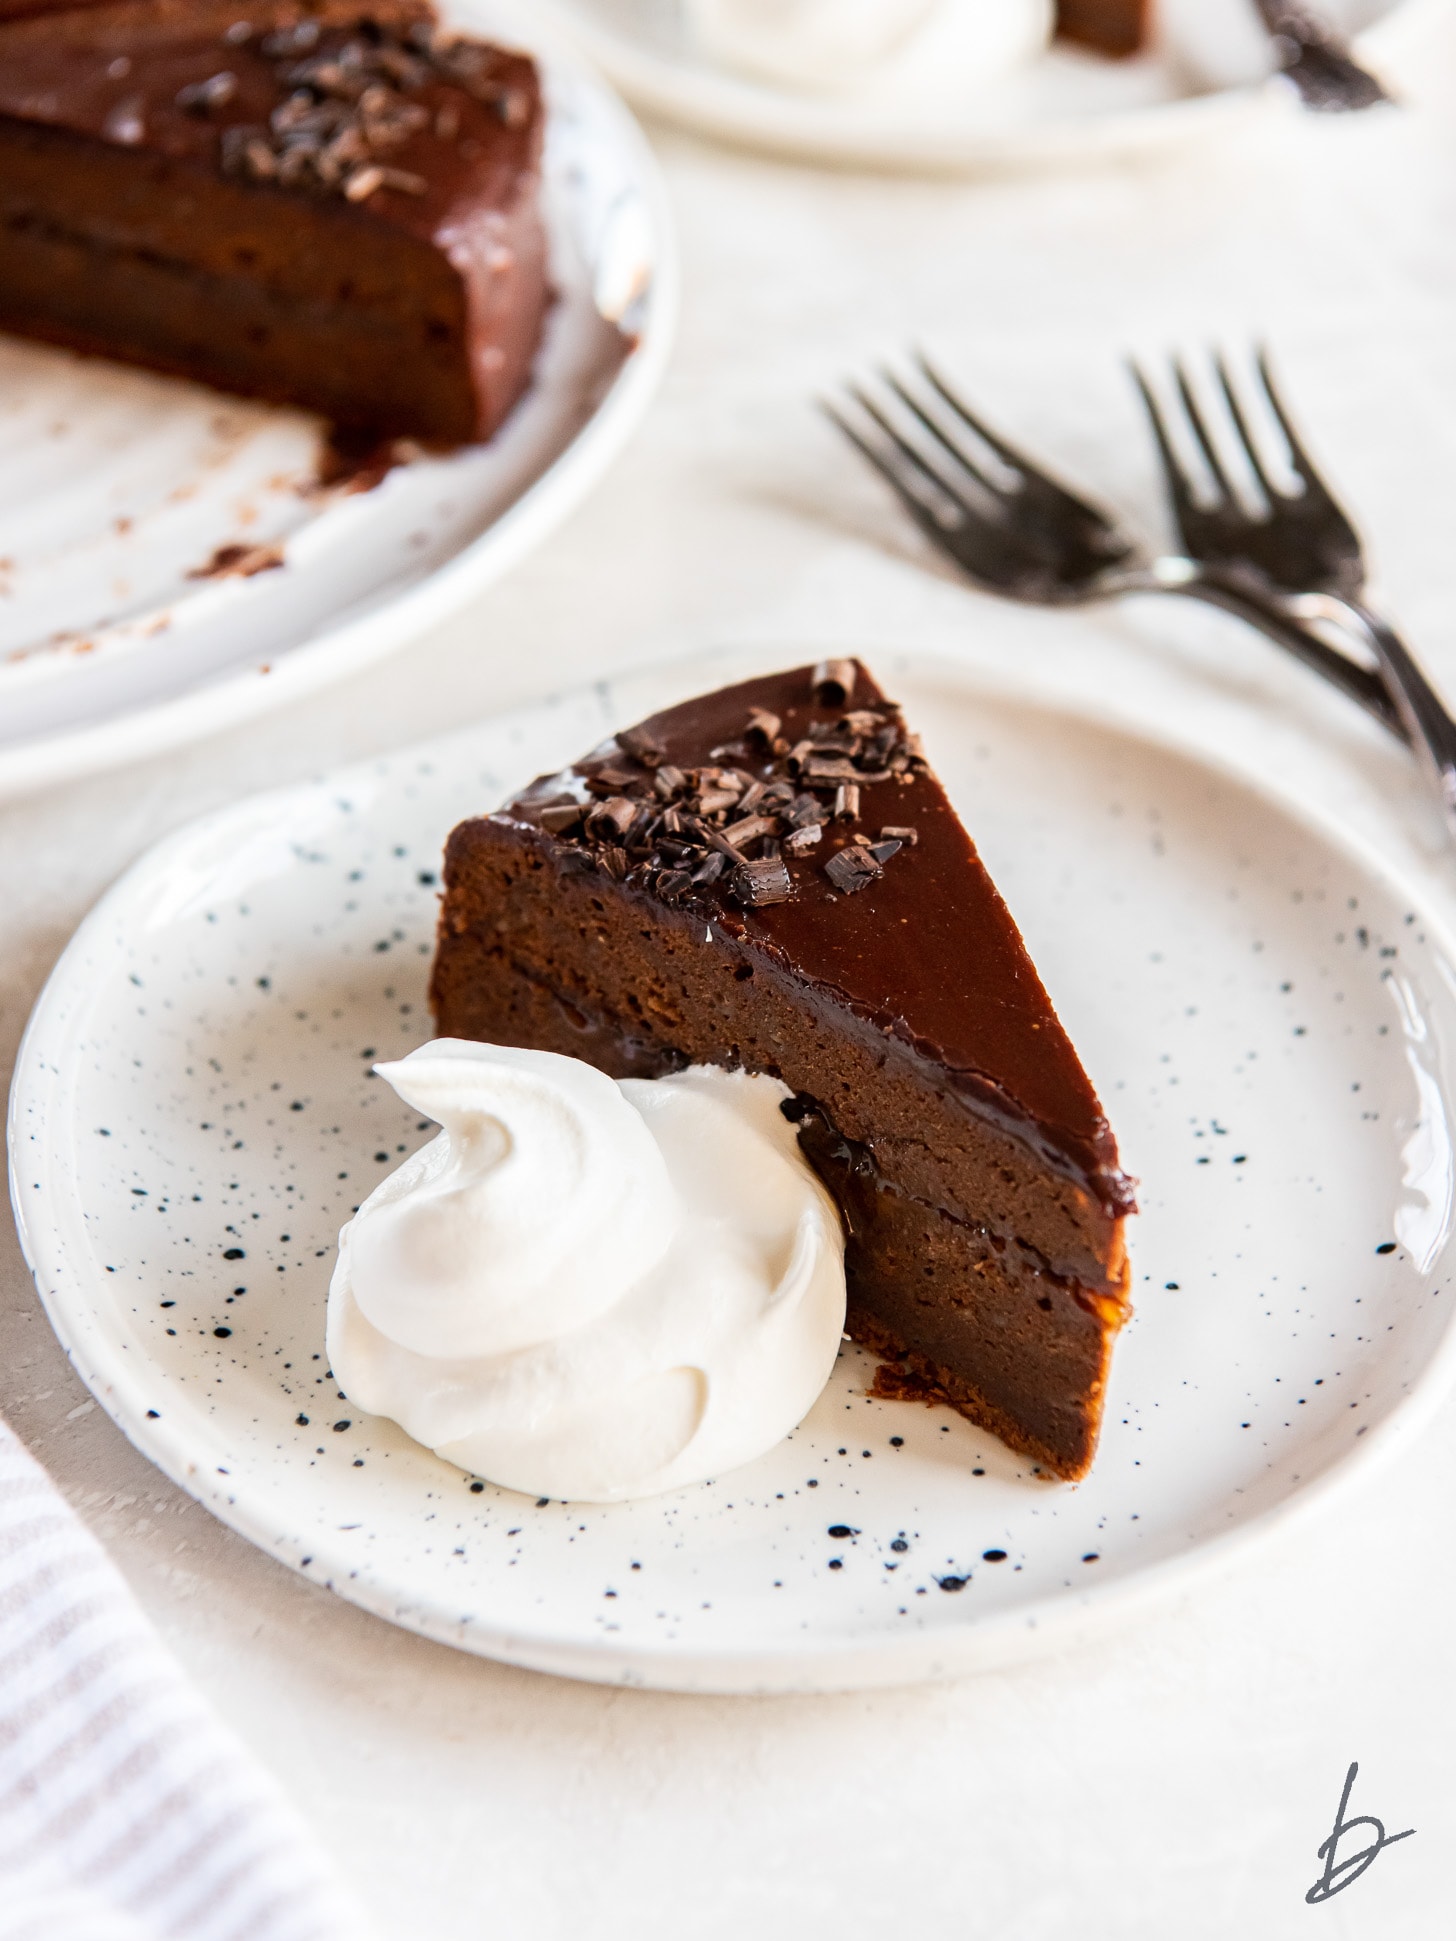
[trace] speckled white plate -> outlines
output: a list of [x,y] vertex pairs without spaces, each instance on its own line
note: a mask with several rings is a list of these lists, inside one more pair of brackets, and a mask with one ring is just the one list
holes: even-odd
[[82,1377],[137,1446],[194,1495],[276,1558],[384,1617],[469,1650],[580,1677],[672,1688],[745,1691],[832,1688],[932,1677],[997,1662],[1114,1621],[1263,1533],[1418,1422],[1453,1374],[1451,1109],[1456,1018],[1451,947],[1374,862],[1245,783],[1103,722],[1029,703],[938,661],[882,659],[1006,894],[1143,1185],[1133,1240],[1137,1315],[1117,1348],[1103,1441],[1090,1478],[1074,1489],[1034,1480],[1000,1445],[948,1411],[867,1399],[868,1360],[852,1348],[802,1428],[758,1464],[672,1497],[608,1508],[537,1502],[474,1481],[346,1402],[323,1361],[325,1295],[338,1227],[375,1181],[430,1132],[368,1069],[430,1035],[425,1001],[441,841],[455,820],[654,707],[752,669],[717,659],[593,689],[322,781],[241,804],[177,834],[136,865],[80,928],[35,1010],[10,1102],[12,1187],[23,1242],[51,1319]]
[[[675,261],[664,187],[647,143],[621,102],[583,67],[542,42],[531,8],[517,0],[451,0],[461,22],[535,50],[541,58],[549,111],[543,179],[556,300],[528,392],[493,440],[446,457],[417,457],[368,492],[318,491],[319,421],[19,339],[0,337],[0,796],[149,754],[285,702],[401,647],[480,592],[550,531],[602,475],[646,410],[665,365],[677,310]],[[220,577],[208,570],[226,548],[282,561],[270,570]],[[623,363],[617,322],[634,346]]]
[[[785,89],[718,65],[696,47],[681,0],[537,0],[543,20],[557,26],[643,110],[726,141],[814,161],[897,170],[972,172],[1015,166],[1063,165],[1151,150],[1238,123],[1250,110],[1288,93],[1268,83],[1273,61],[1249,0],[1161,0],[1162,28],[1157,46],[1135,60],[1107,60],[1058,43],[1047,55],[988,85],[967,77],[961,85],[945,62],[924,62],[930,85],[890,69],[859,88],[841,93]],[[1358,36],[1361,56],[1375,62],[1396,49],[1395,30],[1419,31],[1419,13],[1431,13],[1443,0],[1322,0],[1323,15]]]

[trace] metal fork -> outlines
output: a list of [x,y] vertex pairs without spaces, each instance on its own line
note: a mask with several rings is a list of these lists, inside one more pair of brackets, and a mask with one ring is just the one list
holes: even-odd
[[1298,0],[1255,0],[1256,7],[1273,41],[1277,62],[1307,107],[1323,112],[1359,111],[1390,100],[1389,95],[1378,79],[1356,61],[1344,40],[1332,27]]
[[881,393],[850,384],[855,414],[824,400],[824,411],[891,487],[930,543],[979,587],[1032,604],[1077,606],[1136,592],[1179,594],[1214,604],[1244,619],[1332,683],[1398,736],[1405,726],[1378,674],[1328,645],[1289,611],[1285,597],[1252,576],[1201,566],[1189,557],[1149,557],[1102,511],[1053,477],[995,431],[962,400],[922,355],[915,354],[919,383],[914,391],[893,372],[883,372]]
[[1234,484],[1184,365],[1174,359],[1171,373],[1184,424],[1208,471],[1204,498],[1174,449],[1172,417],[1157,399],[1145,374],[1134,365],[1134,374],[1151,419],[1183,544],[1191,557],[1219,575],[1246,581],[1257,594],[1272,588],[1281,607],[1295,622],[1332,624],[1351,634],[1371,650],[1403,727],[1426,772],[1450,832],[1456,838],[1456,722],[1393,626],[1363,601],[1366,573],[1360,537],[1311,461],[1274,384],[1265,351],[1255,359],[1264,403],[1285,444],[1284,457],[1299,485],[1298,492],[1281,491],[1273,480],[1224,357],[1212,360],[1233,445],[1248,468],[1261,502],[1251,509]]

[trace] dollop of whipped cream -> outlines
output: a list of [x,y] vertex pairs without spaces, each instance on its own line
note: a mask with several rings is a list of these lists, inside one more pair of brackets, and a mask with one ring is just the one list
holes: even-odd
[[949,60],[958,72],[982,80],[996,78],[1045,49],[1053,24],[1053,0],[686,0],[687,19],[698,45],[712,59],[763,80],[806,91],[846,90],[884,79],[894,68],[941,68]]
[[583,1062],[553,1054],[443,1038],[375,1070],[442,1131],[377,1187],[342,1231],[328,1302],[327,1346],[334,1377],[355,1406],[396,1420],[412,1437],[476,1475],[533,1495],[604,1502],[654,1494],[713,1477],[764,1454],[800,1422],[824,1387],[835,1361],[845,1317],[843,1238],[837,1214],[779,1109],[788,1090],[770,1078],[699,1066],[658,1080],[613,1081]]

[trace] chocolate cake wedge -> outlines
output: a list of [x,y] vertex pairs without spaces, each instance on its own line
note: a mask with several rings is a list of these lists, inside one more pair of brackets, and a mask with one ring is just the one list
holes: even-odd
[[450,35],[414,0],[95,0],[80,6],[11,0],[0,17],[0,328],[151,367],[235,392],[315,410],[351,433],[411,437],[442,448],[488,437],[527,385],[549,298],[539,175],[544,116],[538,72],[529,57]]
[[616,1076],[654,1076],[697,1062],[770,1073],[787,1084],[803,1149],[839,1204],[848,1231],[849,1333],[888,1360],[880,1388],[938,1394],[1058,1478],[1082,1476],[1095,1450],[1112,1343],[1129,1310],[1124,1225],[1134,1200],[1103,1111],[996,888],[901,712],[857,661],[769,675],[686,702],[619,733],[567,771],[541,778],[495,813],[460,824],[450,837],[431,997],[440,1033],[573,1054]]

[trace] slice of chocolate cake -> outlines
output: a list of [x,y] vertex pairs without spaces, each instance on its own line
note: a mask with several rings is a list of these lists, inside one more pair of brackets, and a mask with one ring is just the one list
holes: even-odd
[[426,5],[400,0],[109,0],[75,7],[10,0],[12,18],[0,20],[0,328],[153,367],[236,392],[311,409],[352,430],[449,446],[489,436],[526,385],[547,305],[546,241],[538,194],[543,112],[538,73],[529,58],[446,35]]
[[929,1388],[1059,1477],[1080,1477],[1095,1448],[1111,1344],[1128,1311],[1123,1224],[1134,1203],[1106,1119],[1001,898],[901,713],[856,661],[763,677],[683,704],[619,734],[567,772],[540,779],[495,814],[461,823],[449,840],[432,1000],[441,1033],[577,1055],[616,1077],[658,1075],[695,1061],[770,1073],[788,1084],[804,1150],[837,1200],[847,1225],[851,1334],[896,1365],[881,1371],[881,1392]]
[[1151,31],[1152,0],[1057,0],[1056,27],[1058,36],[1080,43],[1106,55],[1125,57],[1139,52],[1148,41]]

